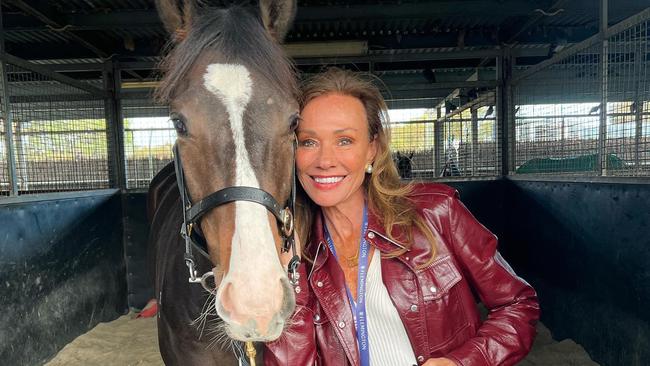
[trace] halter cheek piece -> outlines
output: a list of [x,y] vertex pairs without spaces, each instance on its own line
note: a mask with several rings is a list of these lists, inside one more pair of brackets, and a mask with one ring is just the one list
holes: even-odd
[[[278,222],[283,241],[282,252],[292,251],[293,256],[289,262],[287,270],[290,282],[299,293],[297,268],[299,264],[294,235],[294,223],[293,212],[295,212],[296,190],[295,161],[293,165],[291,193],[287,207],[282,208],[270,194],[263,190],[254,187],[238,186],[227,187],[209,195],[192,206],[184,180],[183,168],[178,147],[175,143],[173,150],[176,177],[182,203],[183,221],[180,232],[185,242],[185,252],[184,259],[189,271],[189,283],[200,283],[210,293],[216,289],[210,286],[207,281],[210,277],[214,277],[214,273],[210,270],[198,278],[193,249],[210,261],[206,240],[194,228],[200,221],[203,215],[214,208],[227,203],[237,201],[247,201],[257,203],[263,206],[272,213]],[[294,159],[297,141],[294,138]]]

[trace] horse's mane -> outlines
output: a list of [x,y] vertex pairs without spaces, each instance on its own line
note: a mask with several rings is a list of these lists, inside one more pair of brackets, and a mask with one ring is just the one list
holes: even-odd
[[219,53],[226,61],[245,65],[251,72],[255,71],[267,79],[271,85],[277,85],[279,89],[292,97],[297,96],[297,89],[295,71],[291,63],[284,53],[280,45],[273,39],[265,29],[259,15],[251,10],[240,6],[232,6],[226,9],[206,8],[199,9],[194,17],[184,40],[177,44],[169,43],[167,54],[161,63],[161,69],[165,74],[154,96],[159,103],[166,104],[179,92],[187,88],[186,76],[199,56],[206,50],[212,50]]

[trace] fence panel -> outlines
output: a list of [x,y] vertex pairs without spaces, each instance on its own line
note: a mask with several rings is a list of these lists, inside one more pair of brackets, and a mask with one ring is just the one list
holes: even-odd
[[625,176],[629,177],[650,176],[650,112],[649,108],[650,90],[648,35],[650,12],[646,11],[615,26],[615,32],[607,37],[607,58],[603,58],[603,41],[595,36],[561,53],[515,78],[513,89],[515,136],[515,174],[531,174],[594,176]]
[[176,134],[169,120],[167,107],[154,105],[152,99],[122,99],[122,113],[124,120],[124,141],[126,169],[126,181],[128,189],[147,189],[151,180],[160,169],[172,159],[172,147],[176,138]]
[[390,144],[394,161],[402,178],[406,180],[415,179],[422,179],[429,180],[436,177],[435,166],[435,139],[436,99],[402,99],[402,100],[388,100],[391,138]]
[[441,124],[441,151],[439,164],[440,168],[439,176],[450,177],[485,177],[498,176],[500,172],[501,156],[499,139],[501,134],[497,121],[494,91],[485,91],[475,99],[459,106],[460,102],[448,104],[444,110],[444,116],[437,121]]
[[610,36],[608,40],[609,66],[607,135],[606,148],[609,155],[619,157],[620,163],[616,161],[617,165],[612,164],[607,171],[608,175],[625,176],[650,176],[650,111],[649,107],[650,103],[650,48],[648,47],[650,26],[650,20],[646,19],[631,26],[624,30]]
[[[102,96],[63,82],[51,76],[34,71],[29,67],[8,62],[4,65],[7,78],[7,90],[10,106],[14,151],[16,162],[16,179],[18,191],[22,194],[43,192],[109,188],[109,181],[107,124],[104,109],[104,101]],[[2,172],[0,184],[3,192],[9,191],[9,178]],[[3,137],[3,172],[7,171]]]

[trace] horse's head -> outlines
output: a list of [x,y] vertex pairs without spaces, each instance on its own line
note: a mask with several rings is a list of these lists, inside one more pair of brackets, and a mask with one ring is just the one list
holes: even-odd
[[[183,168],[185,182],[191,201],[196,202],[223,188],[237,186],[256,187],[268,192],[282,205],[289,199],[292,180],[294,129],[298,120],[294,71],[278,43],[289,28],[295,12],[295,0],[262,0],[259,12],[239,7],[224,9],[201,8],[189,1],[157,0],[160,17],[173,37],[173,47],[163,62],[165,76],[157,92],[158,99],[168,103],[177,133],[177,145]],[[243,341],[268,341],[278,337],[294,307],[294,294],[279,258],[282,242],[282,236],[276,218],[260,203],[237,201],[221,205],[210,210],[201,217],[198,229],[206,240],[210,258],[217,270],[216,310],[225,323],[228,336]]]

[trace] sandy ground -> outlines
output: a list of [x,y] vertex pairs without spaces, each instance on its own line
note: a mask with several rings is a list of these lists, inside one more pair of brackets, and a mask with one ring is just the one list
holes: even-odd
[[[77,338],[65,347],[46,365],[51,366],[68,366],[73,365],[96,366],[158,366],[163,365],[158,349],[155,318],[136,319],[130,314],[108,323],[101,323],[87,333]],[[538,334],[533,349],[526,359],[518,365],[523,366],[597,366],[582,347],[569,339],[558,342],[553,340],[549,331],[541,322],[538,326]]]

